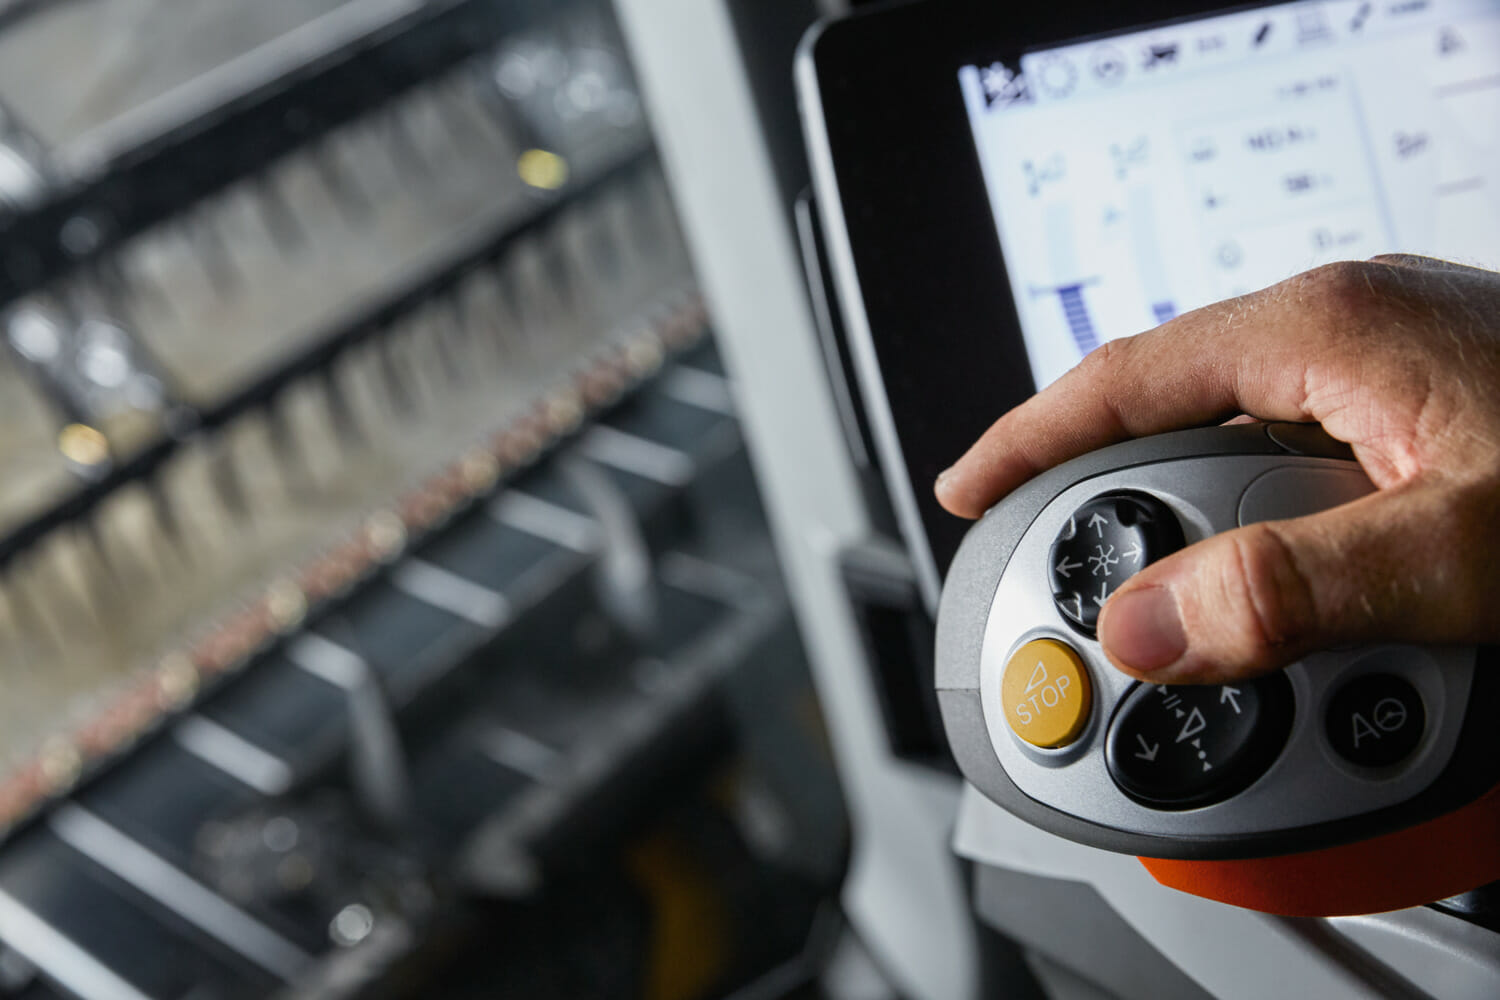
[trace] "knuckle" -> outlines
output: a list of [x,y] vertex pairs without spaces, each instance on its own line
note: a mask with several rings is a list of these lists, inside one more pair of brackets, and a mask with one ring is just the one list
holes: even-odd
[[1130,346],[1134,338],[1127,337],[1106,341],[1085,356],[1079,366],[1080,370],[1091,378],[1097,378],[1116,371],[1127,363],[1131,350]]
[[1090,352],[1067,377],[1086,387],[1101,411],[1101,416],[1109,425],[1108,430],[1116,434],[1130,432],[1130,422],[1120,400],[1121,386],[1129,384],[1132,380],[1128,373],[1133,352],[1131,345],[1134,338],[1124,338],[1106,342]]
[[1228,535],[1232,549],[1232,559],[1227,570],[1226,593],[1238,625],[1255,646],[1268,651],[1297,647],[1311,636],[1318,620],[1314,588],[1296,558],[1293,550],[1273,522],[1252,525]]
[[1318,267],[1302,275],[1302,291],[1319,306],[1342,318],[1362,318],[1368,315],[1379,299],[1377,284],[1381,279],[1382,265],[1364,261],[1339,261]]

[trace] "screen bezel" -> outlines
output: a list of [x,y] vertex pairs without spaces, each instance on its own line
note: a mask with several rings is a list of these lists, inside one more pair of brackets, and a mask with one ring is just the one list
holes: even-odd
[[1105,8],[1072,0],[1020,5],[929,0],[870,10],[824,26],[804,46],[815,87],[816,115],[805,116],[823,134],[811,142],[820,199],[837,198],[823,210],[841,226],[861,302],[845,316],[855,355],[868,361],[858,372],[867,408],[889,411],[869,414],[887,484],[928,605],[935,610],[938,586],[969,524],[938,507],[931,484],[995,419],[1036,391],[979,157],[958,79],[960,67],[1002,60],[1013,67],[1026,52],[1284,3],[1280,0],[1230,5],[1157,0]]

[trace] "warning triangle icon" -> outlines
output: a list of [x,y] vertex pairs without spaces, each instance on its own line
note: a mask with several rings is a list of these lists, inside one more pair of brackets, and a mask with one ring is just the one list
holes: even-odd
[[1039,659],[1028,681],[1025,691],[1028,692],[1044,684],[1048,678],[1048,672],[1043,661]]
[[1193,707],[1178,736],[1176,742],[1180,743],[1196,735],[1206,727],[1206,720],[1199,708]]

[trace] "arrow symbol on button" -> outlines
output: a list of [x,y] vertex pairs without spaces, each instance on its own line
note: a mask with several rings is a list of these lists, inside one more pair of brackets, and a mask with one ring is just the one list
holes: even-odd
[[1104,532],[1104,528],[1108,523],[1107,519],[1096,512],[1091,517],[1088,522],[1088,526],[1095,529],[1098,537],[1102,539]]
[[1178,736],[1176,742],[1180,743],[1194,736],[1206,728],[1206,720],[1198,707],[1193,707]]
[[1091,598],[1100,608],[1108,597],[1107,586],[1107,582],[1101,581],[1099,594]]
[[1236,714],[1243,714],[1237,699],[1241,693],[1240,689],[1226,685],[1221,687],[1221,691],[1220,704],[1229,703]]
[[1141,734],[1137,734],[1137,738],[1142,750],[1136,753],[1132,756],[1154,763],[1160,748],[1160,742],[1148,745],[1144,738]]
[[1138,540],[1127,549],[1122,554],[1122,558],[1129,558],[1138,563],[1142,560],[1143,551]]
[[1056,568],[1056,572],[1060,574],[1065,578],[1069,578],[1071,570],[1083,567],[1083,562],[1069,562],[1065,555]]

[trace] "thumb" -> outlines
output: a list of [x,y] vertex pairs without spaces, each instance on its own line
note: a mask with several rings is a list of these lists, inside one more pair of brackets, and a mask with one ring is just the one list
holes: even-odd
[[1500,574],[1486,557],[1498,512],[1492,492],[1430,483],[1410,483],[1307,517],[1254,524],[1208,538],[1146,568],[1121,588],[1103,607],[1097,631],[1105,653],[1123,671],[1154,683],[1218,683],[1268,673],[1320,648],[1370,641],[1471,642],[1492,639],[1500,629],[1490,595],[1500,595]]

